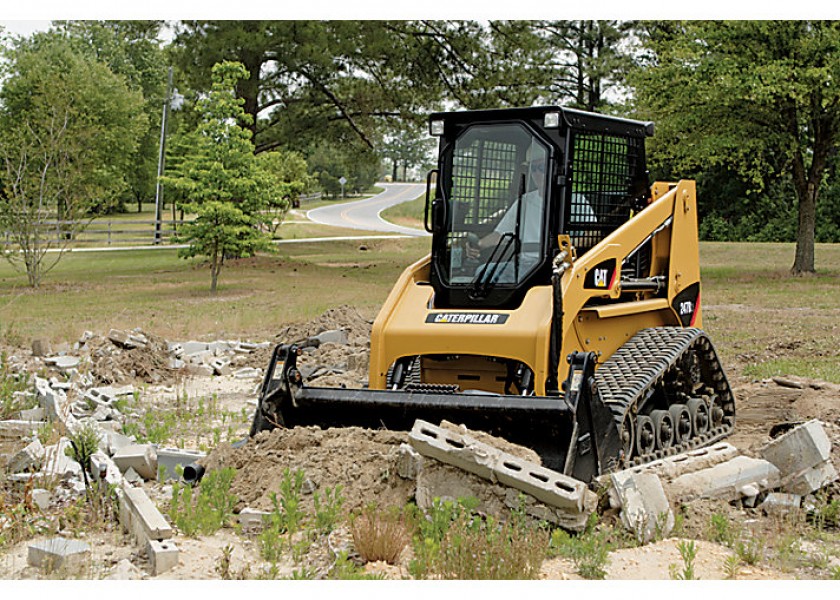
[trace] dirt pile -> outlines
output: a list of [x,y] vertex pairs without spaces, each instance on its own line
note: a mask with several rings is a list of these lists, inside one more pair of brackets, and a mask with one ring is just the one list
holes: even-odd
[[183,369],[172,368],[168,343],[164,339],[151,334],[135,331],[135,335],[139,334],[145,342],[144,344],[120,344],[107,337],[94,337],[85,344],[90,354],[91,363],[90,372],[96,383],[107,384],[116,384],[136,379],[149,384],[169,384],[178,382],[184,375]]
[[403,506],[414,493],[413,482],[398,477],[396,468],[399,445],[407,441],[406,432],[376,431],[357,428],[346,428],[322,430],[316,427],[299,427],[292,429],[279,429],[261,433],[239,448],[224,445],[217,448],[202,462],[208,470],[225,467],[234,467],[238,471],[231,490],[239,499],[237,510],[247,507],[264,510],[272,510],[271,493],[278,494],[287,468],[292,472],[302,469],[308,482],[303,485],[304,495],[302,499],[304,510],[313,511],[313,492],[323,494],[326,489],[341,486],[346,508],[350,510],[361,508],[373,501],[381,506],[394,505]]

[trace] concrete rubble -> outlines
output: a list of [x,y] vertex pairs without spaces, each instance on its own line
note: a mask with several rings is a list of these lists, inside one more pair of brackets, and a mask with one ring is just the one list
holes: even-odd
[[807,495],[838,479],[837,471],[831,461],[831,443],[821,423],[817,420],[811,420],[792,429],[773,440],[762,449],[762,456],[777,467],[780,472],[782,491],[800,495]]
[[589,516],[597,507],[597,496],[582,482],[495,448],[468,435],[454,432],[418,419],[409,435],[409,444],[419,454],[462,469],[487,480],[522,491],[542,503],[563,513],[562,521],[566,528],[582,531]]
[[61,537],[55,537],[50,539],[34,541],[28,545],[27,563],[31,566],[37,567],[49,572],[63,569],[78,575],[80,570],[84,568],[90,557],[91,550],[87,543],[77,540],[68,539]]

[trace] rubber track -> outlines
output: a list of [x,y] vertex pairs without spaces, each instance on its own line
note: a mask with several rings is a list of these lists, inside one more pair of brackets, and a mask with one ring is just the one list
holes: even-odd
[[723,424],[703,434],[677,444],[666,450],[656,450],[643,456],[635,456],[624,466],[633,466],[712,444],[732,433],[735,419],[734,397],[711,342],[702,330],[695,328],[658,327],[641,330],[606,361],[595,373],[595,380],[600,397],[613,414],[619,431],[623,430],[625,418],[629,415],[634,417],[638,409],[677,362],[683,354],[692,349],[696,350],[698,358],[704,363],[704,372],[708,374],[703,383],[714,389],[724,410]]

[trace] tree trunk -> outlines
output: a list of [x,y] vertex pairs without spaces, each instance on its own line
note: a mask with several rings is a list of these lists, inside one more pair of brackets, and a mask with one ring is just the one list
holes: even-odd
[[220,266],[219,258],[217,249],[215,249],[211,258],[211,293],[215,295],[217,288],[217,282]]
[[398,176],[398,166],[397,161],[395,158],[393,161],[392,177],[392,181],[396,183]]
[[819,185],[809,181],[801,191],[797,185],[797,193],[799,201],[797,238],[794,263],[791,269],[792,275],[801,275],[815,272],[815,238],[816,208]]

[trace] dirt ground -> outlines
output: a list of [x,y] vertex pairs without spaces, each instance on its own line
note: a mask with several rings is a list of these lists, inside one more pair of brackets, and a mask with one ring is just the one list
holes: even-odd
[[[208,470],[228,466],[238,469],[232,491],[238,497],[237,511],[246,508],[272,510],[271,493],[277,493],[286,470],[302,470],[305,475],[304,511],[312,508],[313,492],[341,486],[347,512],[357,510],[374,500],[378,506],[402,506],[413,497],[415,483],[398,477],[396,463],[399,445],[407,440],[405,432],[340,429],[297,428],[264,432],[237,448],[225,443],[216,448],[202,461]],[[739,365],[723,365],[729,370],[736,397],[737,430],[728,440],[746,454],[755,454],[770,438],[770,429],[774,425],[820,418],[832,442],[835,466],[840,463],[840,386],[814,380],[751,381],[741,376]],[[278,332],[275,341],[305,341],[325,331],[341,329],[347,334],[346,344],[326,344],[305,350],[300,362],[316,375],[316,385],[359,387],[365,383],[371,321],[351,307],[340,307],[311,322],[289,326]],[[255,539],[224,529],[212,536],[195,539],[179,535],[175,539],[181,553],[178,568],[163,575],[161,579],[207,579],[220,577],[219,562],[225,548],[232,549],[230,571],[256,578],[268,568],[260,559]],[[677,537],[640,547],[613,551],[607,570],[609,579],[669,579],[669,564],[681,564]],[[79,574],[84,578],[149,578],[146,558],[117,531],[93,536],[87,540],[94,549],[90,569]],[[103,354],[98,379],[110,383],[167,381],[163,341],[152,337],[153,342],[134,365],[127,362],[127,354]],[[215,394],[227,410],[252,412],[259,381],[220,377],[178,377],[173,385],[191,395]],[[753,521],[768,531],[780,528],[753,510],[748,511],[722,503],[707,503],[689,508],[680,535],[702,538],[712,513],[728,513],[733,520]],[[732,549],[699,539],[696,571],[702,579],[722,579],[725,562]],[[0,554],[0,579],[34,579],[42,576],[26,563],[26,541]],[[766,564],[740,567],[739,579],[787,579],[812,576],[810,571],[789,572]],[[541,579],[576,579],[574,564],[562,559],[551,559],[542,564]],[[347,529],[339,529],[329,542],[331,547],[313,551],[314,568],[328,568],[332,549],[350,546]],[[266,367],[271,350],[259,350],[238,359],[237,366]],[[399,566],[367,565],[367,569],[393,579],[407,577],[406,560]],[[171,487],[148,481],[144,486],[152,498],[164,501]],[[279,565],[279,574],[291,574],[294,564]]]

